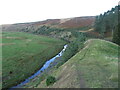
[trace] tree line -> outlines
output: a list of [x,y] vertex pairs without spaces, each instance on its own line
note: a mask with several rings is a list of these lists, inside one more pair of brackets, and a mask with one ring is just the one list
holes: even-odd
[[101,15],[96,16],[95,27],[94,25],[96,32],[97,32],[103,37],[105,37],[105,34],[108,33],[112,33],[113,39],[112,38],[113,42],[114,42],[120,45],[120,29],[119,31],[120,23],[119,17],[120,13],[120,5],[116,6],[110,10],[109,9],[106,13],[105,11],[104,14],[99,14]]

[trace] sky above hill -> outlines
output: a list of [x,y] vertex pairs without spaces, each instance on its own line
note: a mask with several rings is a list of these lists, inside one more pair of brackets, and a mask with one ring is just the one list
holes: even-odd
[[0,24],[8,24],[19,23],[28,22],[41,21],[47,19],[51,19],[68,18],[72,17],[89,16],[93,16],[101,14],[99,13],[103,13],[108,10],[109,10],[113,7],[117,5],[118,5],[119,0],[1,0],[0,11],[1,11],[0,18]]

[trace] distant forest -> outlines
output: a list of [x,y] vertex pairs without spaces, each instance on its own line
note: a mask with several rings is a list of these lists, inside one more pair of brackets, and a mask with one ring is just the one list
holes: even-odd
[[100,14],[99,16],[96,16],[95,27],[96,32],[98,32],[104,37],[105,34],[109,32],[112,32],[113,38],[113,42],[114,42],[120,45],[120,29],[119,31],[120,25],[120,17],[119,19],[120,13],[120,5],[116,6],[110,10],[109,9],[106,13],[105,11],[104,14]]

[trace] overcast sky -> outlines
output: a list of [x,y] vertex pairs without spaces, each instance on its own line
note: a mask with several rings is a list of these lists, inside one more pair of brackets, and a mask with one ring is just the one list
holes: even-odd
[[47,19],[67,18],[71,17],[88,16],[93,16],[98,15],[103,12],[108,10],[117,5],[118,5],[119,0],[0,0],[0,12],[1,10],[0,19],[0,24],[8,24],[17,23],[30,22],[39,21]]

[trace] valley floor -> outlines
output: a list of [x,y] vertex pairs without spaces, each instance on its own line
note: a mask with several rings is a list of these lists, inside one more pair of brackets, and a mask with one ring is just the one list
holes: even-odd
[[2,81],[3,81],[2,86],[4,88],[8,88],[16,85],[23,81],[23,80],[27,78],[37,71],[40,67],[41,68],[44,63],[48,60],[53,57],[61,51],[63,47],[66,42],[65,42],[61,40],[44,36],[30,34],[22,32],[2,32],[2,43],[0,44],[2,47]]

